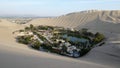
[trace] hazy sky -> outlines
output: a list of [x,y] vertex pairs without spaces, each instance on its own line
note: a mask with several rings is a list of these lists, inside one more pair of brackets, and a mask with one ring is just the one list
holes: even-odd
[[101,10],[120,10],[120,0],[0,0],[0,15],[31,15],[46,16],[57,16],[62,15],[67,13],[76,12],[84,10],[98,9]]

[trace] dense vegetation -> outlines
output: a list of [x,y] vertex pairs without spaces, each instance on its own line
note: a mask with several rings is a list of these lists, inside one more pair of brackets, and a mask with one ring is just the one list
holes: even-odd
[[[33,26],[32,23],[29,27],[25,27],[25,29],[23,30],[18,31],[21,32],[31,32],[34,34],[32,35],[17,36],[16,38],[19,43],[27,44],[28,45],[35,49],[39,50],[43,49],[42,50],[49,52],[65,55],[70,55],[72,54],[67,51],[69,47],[70,49],[70,47],[77,48],[72,51],[77,54],[74,55],[79,54],[81,54],[78,56],[82,56],[89,52],[92,48],[93,47],[97,44],[101,42],[105,39],[104,35],[98,32],[96,34],[92,34],[94,33],[88,31],[88,29],[84,28],[80,30],[75,30],[67,29],[60,27],[44,26]],[[59,40],[63,40],[58,42],[56,40],[58,39]],[[38,38],[34,39],[35,37],[33,36],[38,36],[36,37]],[[71,45],[69,46],[68,47],[68,42]],[[78,39],[75,41],[76,40],[72,40],[74,39]],[[63,43],[62,41],[64,41],[64,45]],[[50,33],[50,38],[49,36]],[[41,39],[41,43],[40,41]],[[67,37],[64,37],[65,36]],[[72,38],[74,38],[72,39],[71,38]]]
[[17,42],[25,44],[30,44],[32,40],[31,39],[32,36],[19,36],[15,39],[17,39]]
[[95,38],[93,39],[93,43],[97,44],[98,43],[102,41],[102,39],[103,41],[105,37],[104,36],[104,35],[98,32],[95,34]]

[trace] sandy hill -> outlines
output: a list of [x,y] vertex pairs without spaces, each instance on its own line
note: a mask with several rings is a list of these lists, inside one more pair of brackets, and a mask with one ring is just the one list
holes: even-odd
[[[98,11],[94,11],[88,10],[90,11],[85,11],[72,13],[54,18],[39,18],[35,19],[29,23],[28,23],[24,25],[20,25],[13,23],[9,22],[5,19],[1,19],[0,22],[0,68],[40,68],[119,68],[120,66],[120,30],[119,32],[120,26],[120,11],[115,10],[113,11],[102,11],[96,10]],[[47,53],[41,52],[36,51],[31,49],[24,45],[16,43],[14,36],[12,33],[14,31],[22,28],[29,25],[29,24],[40,25],[44,25],[61,26],[66,27],[79,29],[84,28],[89,28],[91,31],[96,32],[96,31],[101,32],[105,34],[107,39],[106,44],[100,47],[97,47],[91,50],[88,54],[83,57],[77,59],[67,58],[69,57],[64,57]]]
[[[112,29],[110,30],[112,33],[112,31],[116,32],[120,32],[120,31],[118,31],[116,30],[120,28],[119,25],[120,27],[120,11],[116,10],[112,11],[85,11],[72,13],[65,15],[60,16],[55,18],[41,18],[35,19],[28,24],[33,24],[37,25],[39,24],[46,25],[61,26],[72,28],[78,28],[76,29],[84,28],[88,28],[94,30],[92,29],[99,30],[109,31],[109,29]],[[113,29],[110,28],[112,27],[117,27]]]
[[[120,30],[119,32],[120,26],[120,12],[119,10],[107,11],[109,10],[101,11],[94,11],[88,10],[90,11],[85,11],[72,13],[65,15],[60,16],[55,18],[44,18],[36,19],[30,22],[29,24],[40,25],[38,24],[43,25],[47,25],[60,26],[72,28],[78,29],[78,30],[82,28],[87,28],[92,31],[95,32],[100,32],[104,34],[105,34],[105,35],[107,39],[106,44],[104,46],[100,47],[98,47],[92,50],[89,54],[82,58],[80,59],[86,60],[92,62],[108,65],[113,66],[119,66],[120,60],[119,61],[120,57]],[[112,62],[114,63],[111,63]]]
[[51,53],[46,53],[34,50],[26,46],[27,45],[19,44],[17,43],[13,34],[11,33],[16,30],[21,29],[26,26],[22,25],[20,25],[6,21],[5,19],[1,19],[0,26],[0,68],[22,68],[20,67],[25,68],[81,68],[79,67],[84,68],[111,68],[107,65],[98,64],[96,63],[82,60],[72,59],[74,58],[65,57],[57,55],[49,54]]

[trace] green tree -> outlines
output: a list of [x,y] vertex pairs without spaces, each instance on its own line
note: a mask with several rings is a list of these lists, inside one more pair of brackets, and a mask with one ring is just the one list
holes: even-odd
[[19,36],[21,37],[17,37],[17,41],[20,43],[26,44],[30,44],[31,40],[31,37],[33,36]]
[[24,32],[24,30],[19,30],[19,32]]
[[27,31],[31,29],[29,27],[25,27],[26,32]]
[[31,23],[30,25],[30,29],[33,29],[34,27]]
[[33,44],[33,48],[34,48],[38,50],[39,50],[39,49],[41,45],[41,44],[37,39]]
[[95,44],[101,42],[103,39],[104,41],[105,36],[104,38],[104,35],[98,32],[95,34],[95,39],[94,37],[93,41]]

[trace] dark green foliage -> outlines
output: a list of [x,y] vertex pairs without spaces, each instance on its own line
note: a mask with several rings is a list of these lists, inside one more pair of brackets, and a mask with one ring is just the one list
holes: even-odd
[[32,42],[32,47],[35,49],[39,50],[39,49],[41,45],[41,44],[37,39],[33,44]]
[[[67,48],[63,43],[62,48],[61,50],[60,48],[60,44],[62,44],[62,42],[57,42],[56,39],[61,39],[66,41],[64,42],[69,42],[70,44],[74,46],[79,50],[81,51],[79,52],[81,56],[82,56],[88,53],[94,45],[100,43],[105,38],[104,35],[98,32],[95,34],[91,33],[93,32],[88,32],[88,29],[86,28],[84,28],[79,31],[75,30],[71,31],[70,29],[65,29],[60,27],[44,26],[36,26],[36,27],[31,24],[30,25],[29,27],[25,27],[25,30],[20,30],[20,32],[26,31],[26,32],[28,31],[33,32],[34,35],[38,35],[36,36],[43,41],[42,45],[38,40],[33,39],[32,36],[25,36],[17,37],[17,41],[20,43],[26,44],[28,45],[29,43],[32,47],[33,48],[39,50],[40,47],[46,50],[47,51],[59,54],[69,54],[68,50],[67,52]],[[45,36],[41,35],[47,32],[44,31],[51,32],[49,33],[53,34],[53,37],[48,40],[47,40]],[[89,40],[89,41],[84,42],[72,39],[75,41],[73,41],[68,38],[70,35],[70,37],[74,37]],[[65,35],[69,36],[67,38],[62,37]],[[53,42],[52,44],[49,40],[53,41]],[[101,43],[100,46],[104,44],[105,43]],[[87,46],[88,43],[90,43],[89,45],[91,46]],[[32,41],[31,39],[32,37]]]
[[31,23],[30,25],[30,29],[33,29],[34,27]]
[[50,26],[46,26],[48,27],[48,29],[54,30],[54,27]]
[[41,35],[37,33],[36,34],[41,40],[46,41],[46,38]]
[[84,47],[83,50],[82,48],[80,52],[81,56],[83,56],[88,53],[91,49],[89,48],[85,49]]
[[42,49],[47,49],[48,51],[52,51],[52,46],[48,44],[43,44],[40,46],[44,48]]
[[37,30],[31,23],[29,27],[25,27],[25,31],[36,31]]
[[93,43],[97,44],[98,43],[105,39],[104,35],[98,32],[95,34],[95,38],[93,39]]
[[61,54],[61,50],[57,49],[52,49],[51,52],[54,53]]
[[59,43],[53,43],[52,46],[55,47],[59,47]]
[[86,36],[94,37],[94,34],[90,32],[84,32],[83,35]]
[[30,27],[29,27],[32,32],[37,31],[37,29],[38,28],[34,27],[34,25],[30,24]]
[[27,31],[31,29],[29,27],[25,27],[26,32]]
[[21,37],[17,37],[17,41],[20,43],[26,44],[30,44],[31,40],[31,37],[33,36],[19,36]]
[[19,32],[24,32],[24,30],[19,30]]
[[50,26],[38,26],[37,28],[41,30],[49,30],[49,29],[53,30],[54,28]]

